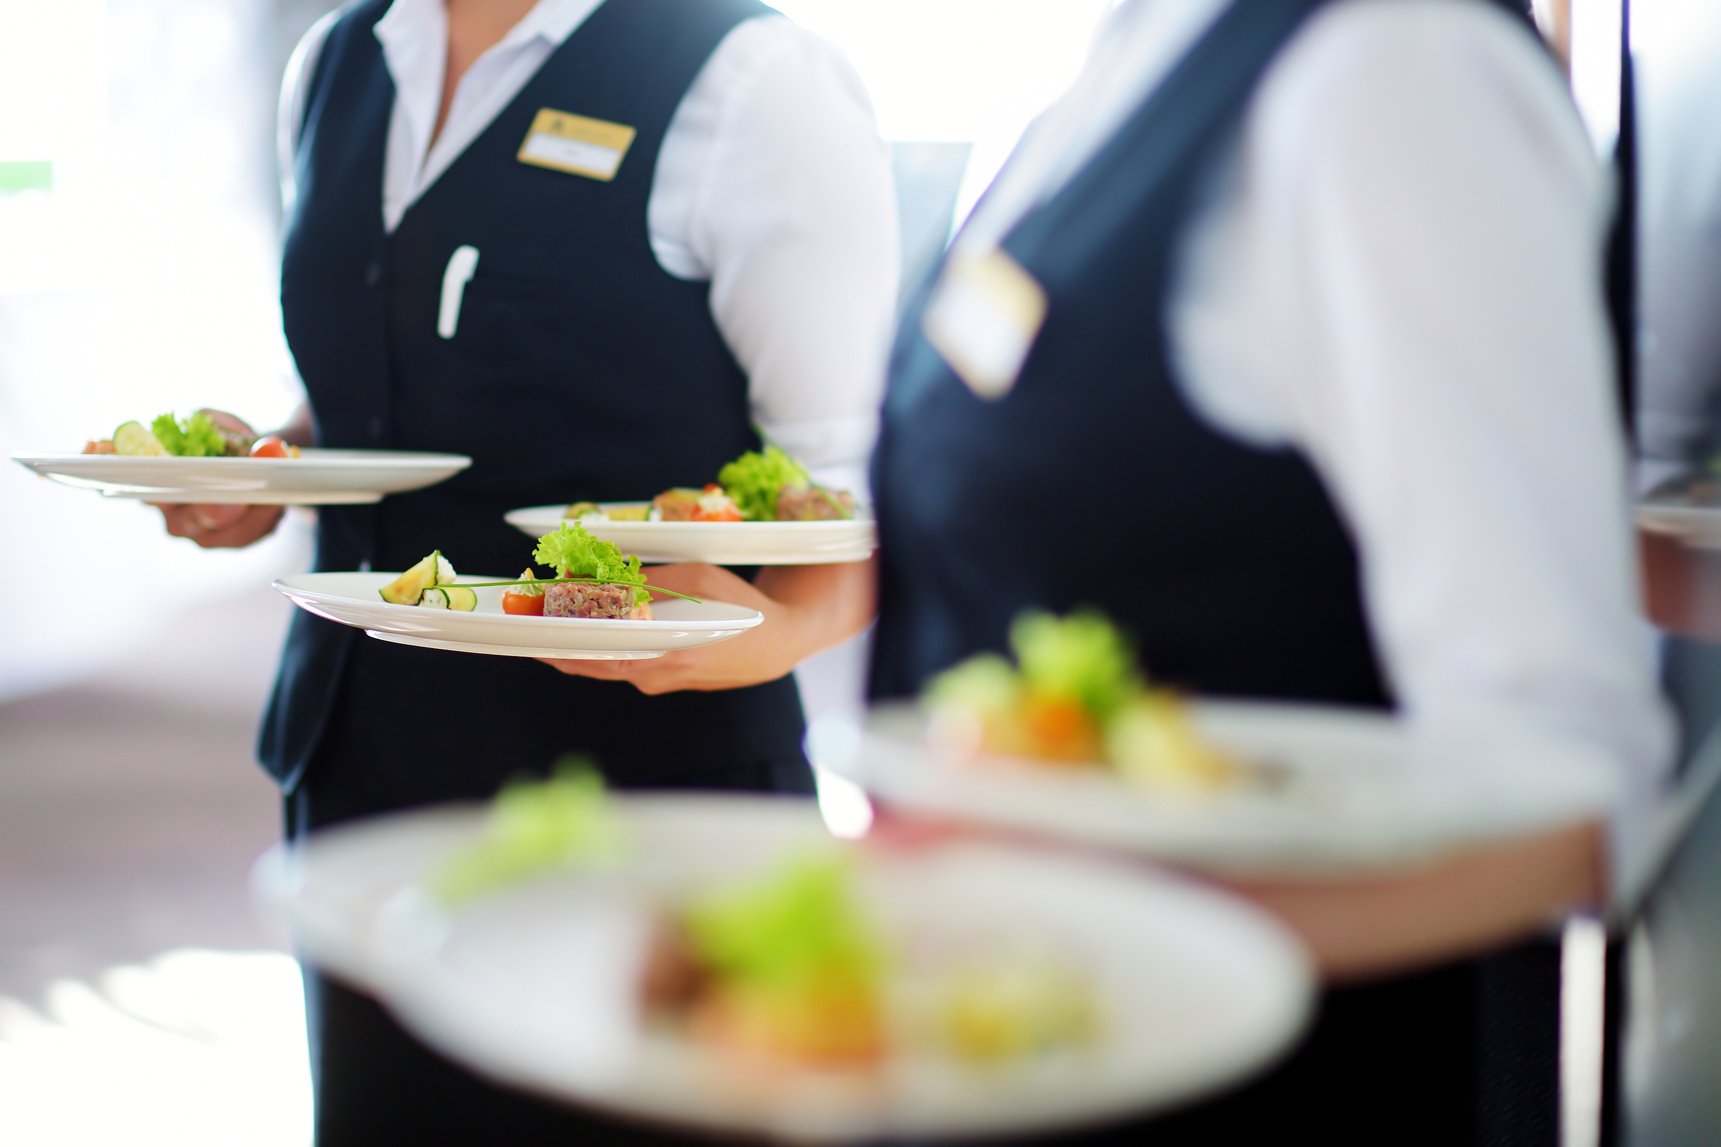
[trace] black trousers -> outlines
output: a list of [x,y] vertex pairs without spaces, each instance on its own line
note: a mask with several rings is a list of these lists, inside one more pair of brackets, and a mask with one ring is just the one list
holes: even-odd
[[[1295,1141],[1339,1147],[1555,1147],[1558,1140],[1558,952],[1550,945],[1534,945],[1437,971],[1328,993],[1312,1035],[1290,1059],[1253,1083],[1166,1116],[1042,1140],[1082,1147],[1245,1147]],[[713,1142],[697,1135],[608,1119],[490,1086],[426,1048],[398,1028],[379,1005],[307,968],[306,983],[313,1052],[319,1070],[317,1147],[408,1144],[418,1147],[561,1144],[672,1147]]]
[[[535,1147],[539,1144],[635,1144],[646,1147],[701,1143],[707,1140],[611,1121],[490,1085],[436,1054],[400,1028],[380,1005],[307,966],[304,975],[315,1110],[315,1147]],[[433,768],[404,771],[387,767],[393,753],[388,725],[368,723],[350,697],[341,699],[332,715],[324,743],[330,746],[285,799],[287,838],[300,839],[321,829],[363,817],[440,801],[483,798],[514,769],[470,770],[455,779],[465,792]],[[673,776],[676,789],[770,793],[797,800],[810,798],[815,789],[810,768],[799,752],[798,735],[783,738],[793,750],[774,759],[748,761],[725,768],[709,766],[714,754],[700,745],[693,728],[681,772],[659,769],[642,783],[611,775],[615,787],[663,787],[664,776]],[[512,764],[546,768],[552,763],[501,753]],[[453,747],[429,764],[442,768],[460,752]]]

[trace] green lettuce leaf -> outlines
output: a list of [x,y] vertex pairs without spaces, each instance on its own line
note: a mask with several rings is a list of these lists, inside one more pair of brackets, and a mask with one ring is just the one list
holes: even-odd
[[843,856],[822,854],[800,857],[775,868],[763,878],[707,894],[686,909],[684,923],[699,961],[723,975],[766,990],[789,989],[838,977],[850,983],[875,983],[884,967],[884,950],[855,894],[849,865]]
[[634,585],[636,602],[645,603],[651,596],[644,587],[645,579],[637,556],[625,555],[612,543],[595,538],[579,522],[563,521],[558,529],[541,537],[534,552],[534,561],[554,568],[560,577],[592,578],[602,582]]
[[170,455],[185,457],[220,457],[226,454],[226,441],[217,425],[205,414],[195,413],[183,421],[177,420],[170,412],[156,417],[151,427],[152,433]]
[[803,489],[809,486],[810,479],[806,469],[778,447],[767,444],[761,452],[750,452],[725,465],[719,473],[718,481],[740,510],[745,519],[751,521],[775,521],[777,517],[777,503],[782,490],[787,487]]
[[934,708],[949,707],[960,711],[988,714],[1005,714],[1017,709],[1021,699],[1021,681],[1014,667],[1001,654],[979,654],[939,674],[928,683],[923,699]]
[[1063,618],[1040,612],[1021,615],[1011,627],[1011,641],[1025,686],[1038,694],[1075,700],[1097,718],[1106,720],[1144,688],[1132,647],[1123,634],[1098,612],[1080,611]]
[[431,888],[446,903],[455,907],[534,875],[562,868],[601,863],[617,858],[624,844],[623,827],[607,795],[601,776],[586,763],[572,759],[559,765],[550,780],[510,782],[493,801],[484,836],[472,846],[445,859],[430,877]]

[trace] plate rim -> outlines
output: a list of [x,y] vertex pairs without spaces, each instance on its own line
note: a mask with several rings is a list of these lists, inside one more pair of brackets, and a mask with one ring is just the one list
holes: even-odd
[[[1024,1123],[1020,1112],[1007,1113],[1021,1127],[1041,1134],[1180,1107],[1247,1081],[1285,1055],[1312,1023],[1317,987],[1311,956],[1289,929],[1256,906],[1191,878],[1109,858],[1062,851],[1048,856],[1026,846],[993,840],[963,842],[952,850],[960,857],[1002,855],[1019,864],[1053,864],[1063,873],[1102,873],[1112,890],[1125,887],[1141,906],[1177,901],[1224,920],[1228,928],[1249,933],[1258,971],[1279,980],[1261,995],[1260,1013],[1249,1018],[1259,1029],[1243,1052],[1228,1052],[1203,1065],[1198,1081],[1174,1080],[1157,1089],[1146,1104],[1130,1098],[1115,1084],[1100,1100],[1058,1106],[1040,1118]],[[654,1081],[634,1078],[612,1088],[545,1084],[542,1078],[526,1078],[511,1064],[487,1064],[461,1052],[461,1033],[469,1027],[452,1021],[457,1008],[437,1005],[439,977],[430,959],[401,951],[377,928],[372,986],[411,1030],[481,1074],[561,1103],[582,1102],[620,1116],[658,1124],[803,1141],[847,1141],[858,1135],[875,1137],[921,1133],[969,1140],[1001,1134],[1005,1126],[995,1123],[954,1126],[949,1118],[920,1124],[878,1106],[849,1112],[845,1121],[815,1126],[794,1118],[794,1110],[768,1104],[738,1118],[722,1118],[709,1111],[671,1113],[636,1090]],[[803,802],[737,794],[629,794],[625,799],[639,807],[679,807],[690,816],[737,805],[815,829],[817,816]],[[406,826],[436,810],[419,810],[369,822],[371,827]],[[484,806],[463,806],[476,822]],[[527,885],[498,894],[531,894]],[[367,828],[363,823],[346,827],[350,834]]]

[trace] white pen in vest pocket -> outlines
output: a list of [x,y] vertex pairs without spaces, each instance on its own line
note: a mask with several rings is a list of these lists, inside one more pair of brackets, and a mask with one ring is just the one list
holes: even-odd
[[446,267],[443,279],[437,325],[438,335],[445,340],[451,340],[456,334],[466,286],[474,276],[479,262],[479,252],[474,246],[462,245],[453,252]]

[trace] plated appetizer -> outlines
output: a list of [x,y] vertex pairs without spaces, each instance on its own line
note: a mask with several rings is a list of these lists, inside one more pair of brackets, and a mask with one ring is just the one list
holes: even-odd
[[762,451],[745,454],[721,468],[717,481],[700,488],[675,488],[662,492],[648,504],[603,506],[587,501],[572,503],[564,513],[565,518],[616,521],[695,522],[769,522],[844,521],[856,518],[856,500],[850,492],[815,485],[804,466],[776,446],[766,446]]
[[759,876],[691,899],[661,915],[641,975],[640,993],[648,1015],[738,1066],[866,1071],[893,1057],[931,1053],[973,1064],[988,1064],[1092,1044],[1099,1028],[1091,983],[1062,961],[1028,957],[1011,944],[954,961],[948,953],[910,953],[892,942],[860,900],[850,859],[833,853],[797,857]]
[[1147,685],[1127,640],[1112,624],[1094,612],[1079,612],[1063,619],[1042,613],[1025,614],[1012,626],[1010,643],[1015,662],[995,654],[980,655],[949,669],[929,683],[922,702],[931,717],[930,734],[938,746],[978,759],[991,754],[1067,767],[1109,766],[1125,779],[1153,787],[1203,791],[1230,787],[1246,775],[1242,766],[1196,731],[1184,699],[1172,692]]
[[277,436],[252,437],[233,432],[200,412],[180,420],[170,413],[159,415],[148,428],[137,421],[127,421],[116,428],[111,438],[87,441],[82,453],[136,457],[156,456],[189,458],[220,457],[299,458],[300,450]]
[[652,620],[651,597],[637,556],[623,555],[616,545],[595,538],[576,522],[565,522],[539,539],[532,558],[555,569],[555,577],[540,579],[529,565],[515,582],[458,584],[455,568],[441,552],[436,550],[379,590],[382,600],[395,604],[471,612],[478,607],[477,588],[505,588],[501,601],[503,612],[510,615],[616,620]]

